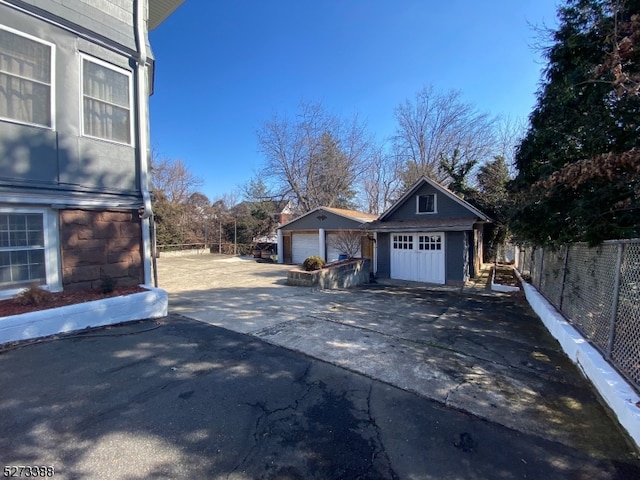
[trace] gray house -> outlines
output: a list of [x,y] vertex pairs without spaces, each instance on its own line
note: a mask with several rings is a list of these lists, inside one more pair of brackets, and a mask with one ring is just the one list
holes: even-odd
[[390,208],[367,227],[376,235],[376,253],[375,272],[378,277],[444,284],[461,284],[477,274],[482,260],[482,240],[483,224],[490,221],[486,215],[435,181],[423,177],[417,182]]
[[340,248],[340,236],[344,234],[355,235],[360,237],[359,241],[360,247],[355,256],[369,258],[373,257],[373,242],[365,228],[367,223],[376,219],[377,215],[368,214],[356,211],[329,207],[319,207],[283,225],[277,230],[278,252],[278,262],[283,263],[301,264],[308,256],[318,256],[327,261],[338,260],[343,253]]
[[148,98],[153,89],[153,58],[148,42],[148,31],[156,27],[181,4],[182,0],[0,0],[0,298],[11,296],[27,285],[37,283],[53,291],[95,289],[108,276],[123,285],[151,283],[150,227],[151,207],[148,187],[149,151]]

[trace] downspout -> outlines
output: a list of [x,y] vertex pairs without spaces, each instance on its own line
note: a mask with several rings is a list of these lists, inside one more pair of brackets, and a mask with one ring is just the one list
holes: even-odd
[[151,268],[151,239],[150,228],[153,221],[153,215],[150,194],[148,188],[149,170],[148,154],[149,148],[148,107],[148,95],[147,63],[148,57],[146,39],[146,23],[145,6],[149,0],[135,0],[135,36],[137,56],[136,63],[136,86],[138,119],[137,124],[137,158],[140,169],[140,187],[143,198],[143,210],[141,215],[142,227],[144,284],[150,286],[152,281]]

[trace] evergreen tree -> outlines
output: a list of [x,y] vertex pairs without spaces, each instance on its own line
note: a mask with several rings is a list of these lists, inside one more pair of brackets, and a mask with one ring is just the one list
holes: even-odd
[[[614,68],[603,68],[611,62],[619,25],[629,21],[639,11],[640,0],[617,1],[611,0],[568,0],[559,10],[559,28],[551,34],[552,44],[545,52],[548,62],[535,108],[530,117],[530,127],[516,154],[517,177],[512,185],[515,202],[511,217],[511,226],[520,239],[543,245],[585,240],[595,245],[605,239],[639,234],[637,156],[634,149],[640,145],[640,97],[632,92],[620,94]],[[638,65],[625,64],[626,71],[637,71]]]

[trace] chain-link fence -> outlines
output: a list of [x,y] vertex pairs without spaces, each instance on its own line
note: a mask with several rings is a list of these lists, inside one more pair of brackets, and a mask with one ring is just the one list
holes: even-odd
[[521,273],[546,297],[585,338],[601,351],[605,358],[614,366],[640,391],[640,240],[608,241],[597,247],[589,248],[587,244],[580,243],[562,247],[556,250],[530,247],[519,249],[516,256],[516,265]]

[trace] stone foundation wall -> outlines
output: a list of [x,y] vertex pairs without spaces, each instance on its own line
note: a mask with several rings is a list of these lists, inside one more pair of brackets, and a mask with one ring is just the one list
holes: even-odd
[[105,278],[110,278],[116,281],[116,286],[128,286],[143,283],[142,243],[141,224],[137,211],[125,212],[103,211],[63,210],[59,213],[62,274],[62,282],[64,290],[78,291],[94,289],[100,289]]
[[368,283],[370,278],[370,269],[371,263],[370,259],[360,259],[334,266],[329,266],[319,270],[309,272],[297,269],[288,271],[287,285],[302,286],[326,289],[333,289],[348,288],[363,284]]

